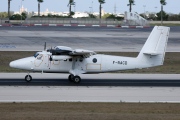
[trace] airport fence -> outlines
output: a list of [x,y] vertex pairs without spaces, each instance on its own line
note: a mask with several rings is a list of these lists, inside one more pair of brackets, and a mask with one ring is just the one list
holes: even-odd
[[101,19],[97,19],[93,18],[95,19],[85,18],[81,19],[65,18],[41,18],[35,17],[37,18],[29,18],[25,20],[10,20],[10,21],[7,19],[0,19],[0,24],[9,24],[7,23],[14,24],[71,24],[86,25],[84,24],[89,25],[87,24],[96,25],[120,25],[121,23],[122,22],[117,20],[111,19],[105,19],[99,20]]
[[4,19],[0,19],[0,24],[8,24],[9,23],[9,19],[7,18],[2,18]]
[[[86,25],[90,24],[95,25],[113,25],[117,26],[118,25],[125,26],[129,25],[130,26],[146,26],[146,25],[160,23],[160,21],[142,21],[128,20],[124,20],[120,21],[112,19],[101,19],[103,20],[95,19],[91,19],[87,18],[81,19],[63,18],[31,18],[24,20],[20,21],[22,20],[10,20],[10,22],[8,18],[0,18],[0,25],[5,24],[75,24],[82,25],[86,24]],[[165,21],[162,23],[170,23],[174,24],[175,23],[179,24],[180,22],[180,21]]]
[[82,25],[87,24],[100,25],[98,24],[111,25],[117,25],[121,24],[121,21],[119,21],[112,19],[105,19],[99,20],[101,19],[83,18],[75,18],[77,19],[69,18],[31,18],[27,19],[23,22],[26,24],[77,24]]
[[143,20],[123,20],[121,24],[123,26],[149,26],[150,22],[146,20],[147,21]]

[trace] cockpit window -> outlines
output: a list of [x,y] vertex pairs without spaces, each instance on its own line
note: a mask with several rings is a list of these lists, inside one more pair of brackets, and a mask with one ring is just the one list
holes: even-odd
[[41,60],[43,56],[44,55],[39,55],[35,58],[37,58],[37,60]]
[[35,59],[39,54],[38,52],[34,54]]

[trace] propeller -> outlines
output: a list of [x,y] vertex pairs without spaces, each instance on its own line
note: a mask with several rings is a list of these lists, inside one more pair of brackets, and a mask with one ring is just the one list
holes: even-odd
[[[52,53],[52,47],[51,45],[50,53]],[[52,61],[52,56],[50,56],[50,61]]]
[[45,41],[44,48],[44,52],[46,49],[46,43]]

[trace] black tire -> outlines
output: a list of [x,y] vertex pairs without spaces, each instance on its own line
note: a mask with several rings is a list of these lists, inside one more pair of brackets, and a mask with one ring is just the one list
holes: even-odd
[[68,80],[71,82],[75,82],[73,81],[74,75],[70,74],[68,78]]
[[32,79],[31,75],[26,75],[25,77],[25,81],[28,82],[30,82]]
[[79,84],[81,82],[81,78],[78,76],[74,76],[73,81],[74,83]]

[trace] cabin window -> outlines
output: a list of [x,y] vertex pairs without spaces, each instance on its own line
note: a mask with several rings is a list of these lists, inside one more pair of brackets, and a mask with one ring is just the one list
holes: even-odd
[[97,59],[95,57],[92,61],[94,62],[92,63],[96,63],[97,61]]

